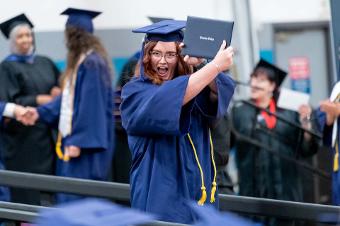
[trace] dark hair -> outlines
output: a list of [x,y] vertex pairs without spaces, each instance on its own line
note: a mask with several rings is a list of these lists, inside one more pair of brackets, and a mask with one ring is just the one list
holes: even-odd
[[[146,75],[154,84],[161,84],[164,82],[159,77],[157,73],[153,70],[151,62],[151,58],[150,53],[157,44],[157,41],[150,41],[145,44],[144,49],[143,63],[145,76]],[[187,64],[185,63],[183,58],[180,54],[180,51],[179,42],[175,42],[176,46],[176,51],[178,55],[178,62],[175,70],[175,74],[174,77],[176,77],[182,75],[190,74],[193,72],[193,68]]]
[[99,39],[91,33],[87,32],[83,29],[71,26],[67,26],[65,31],[66,45],[68,50],[67,59],[67,66],[63,78],[64,79],[70,75],[74,69],[81,55],[92,49],[94,51],[102,57],[110,70],[111,75],[113,71],[112,66],[107,53],[105,49]]

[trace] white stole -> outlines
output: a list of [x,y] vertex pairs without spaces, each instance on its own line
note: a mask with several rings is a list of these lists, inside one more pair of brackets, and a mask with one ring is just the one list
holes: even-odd
[[59,122],[58,129],[60,133],[63,138],[71,134],[72,128],[72,121],[74,106],[74,95],[76,86],[76,82],[79,65],[85,60],[86,56],[90,54],[93,51],[91,50],[84,54],[84,53],[80,56],[78,61],[70,77],[65,81],[65,85],[62,92],[61,108],[60,113],[60,117]]
[[[332,102],[339,102],[339,100],[337,100],[338,96],[340,93],[340,82],[337,82],[333,88],[331,93],[330,100]],[[336,118],[333,124],[332,137],[332,147],[335,147],[335,145],[337,137],[338,123],[337,124],[338,118]]]

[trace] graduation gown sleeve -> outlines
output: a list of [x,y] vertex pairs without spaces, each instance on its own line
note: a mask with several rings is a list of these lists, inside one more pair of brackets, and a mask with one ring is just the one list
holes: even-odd
[[220,73],[217,77],[216,76],[215,82],[217,86],[218,99],[216,103],[213,103],[210,99],[210,90],[208,87],[203,90],[198,96],[196,99],[195,103],[198,108],[199,108],[201,112],[205,117],[213,119],[223,117],[227,112],[227,111],[229,104],[234,92],[235,85],[229,74]]
[[[110,134],[107,133],[108,129],[114,125],[108,125],[107,117],[113,117],[112,113],[113,105],[113,97],[111,83],[108,78],[111,77],[106,73],[108,73],[103,66],[101,61],[98,56],[93,54],[86,58],[84,62],[80,66],[78,70],[78,76],[76,84],[74,104],[74,108],[72,126],[72,133],[63,140],[63,144],[66,146],[74,145],[83,149],[88,148],[100,150],[104,150],[110,148],[109,142],[111,139]],[[111,106],[110,109],[106,106]],[[113,123],[113,120],[109,121]]]
[[189,103],[182,107],[184,97],[188,82],[189,77],[184,75],[163,83],[162,85],[155,85],[150,82],[146,82],[139,79],[133,80],[123,87],[122,94],[122,102],[121,106],[122,118],[122,126],[126,129],[128,134],[133,135],[180,135],[188,132],[190,123],[190,112],[192,108],[192,103]]
[[333,125],[329,126],[326,123],[326,113],[321,111],[322,110],[318,109],[316,115],[317,113],[318,127],[319,131],[323,134],[323,144],[329,147],[333,146],[332,145],[332,137]]
[[0,122],[2,122],[3,111],[4,111],[6,103],[5,105],[5,103],[0,101]]
[[57,128],[59,120],[60,109],[61,103],[61,96],[59,96],[55,98],[50,102],[44,105],[38,107],[37,110],[39,115],[39,119],[45,123],[56,128]]

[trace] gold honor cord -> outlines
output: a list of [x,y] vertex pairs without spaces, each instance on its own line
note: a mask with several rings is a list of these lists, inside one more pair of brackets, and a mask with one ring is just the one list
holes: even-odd
[[339,169],[339,162],[338,157],[339,159],[338,141],[336,141],[335,146],[335,152],[333,166],[333,172],[337,172]]
[[[197,164],[200,172],[201,180],[201,186],[202,194],[200,200],[198,201],[198,205],[204,205],[205,201],[206,201],[207,195],[206,189],[204,181],[204,175],[203,170],[200,163],[195,146],[191,137],[189,133],[187,135],[192,147]],[[210,129],[209,130],[210,150],[211,154],[212,162],[214,170],[214,180],[213,178],[211,193],[210,202],[213,203],[215,202],[215,195],[217,187],[216,178],[217,173],[215,161],[214,159],[213,146]]]

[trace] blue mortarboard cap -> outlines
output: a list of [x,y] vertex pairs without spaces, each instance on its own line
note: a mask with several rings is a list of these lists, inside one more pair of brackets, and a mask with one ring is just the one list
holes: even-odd
[[89,198],[91,199],[84,199],[82,200],[60,205],[55,208],[46,209],[41,212],[37,220],[36,226],[99,226],[121,226],[137,224],[142,224],[150,222],[154,220],[153,216],[131,209],[119,206],[108,201],[97,199]]
[[198,215],[199,221],[193,225],[198,226],[226,226],[224,225],[233,226],[253,226],[258,225],[246,219],[244,219],[234,214],[225,212],[220,212],[217,210],[212,206],[207,205],[203,206],[199,206],[196,202],[190,202],[189,205],[193,211]]
[[146,41],[160,41],[169,42],[178,41],[182,41],[184,36],[182,30],[186,25],[186,21],[172,20],[163,20],[161,21],[153,24],[140,28],[133,30],[134,33],[146,33]]
[[10,33],[14,27],[15,27],[20,24],[26,24],[33,28],[33,25],[31,21],[27,18],[25,14],[21,14],[19,15],[14,17],[6,21],[1,23],[0,25],[0,29],[6,38],[9,38]]
[[69,8],[67,9],[60,14],[63,15],[68,15],[69,17],[66,23],[66,26],[72,26],[83,29],[88,32],[91,33],[93,33],[93,26],[92,19],[102,13],[100,12],[73,8]]

